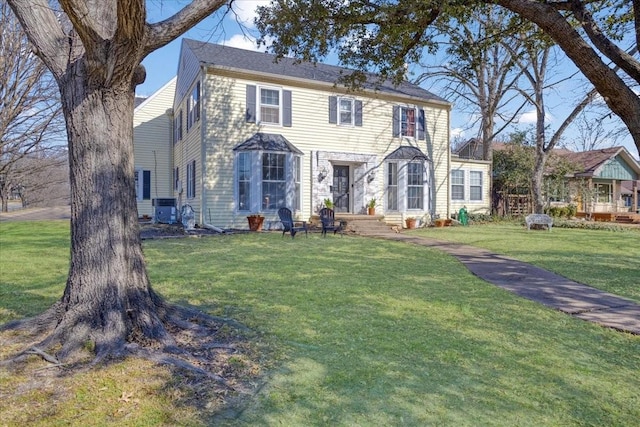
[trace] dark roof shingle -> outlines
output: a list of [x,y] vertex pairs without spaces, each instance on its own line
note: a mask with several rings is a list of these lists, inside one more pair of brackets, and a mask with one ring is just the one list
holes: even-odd
[[[275,55],[188,39],[182,40],[203,64],[215,67],[225,67],[248,71],[333,84],[337,82],[339,78],[354,71],[346,68],[319,63],[302,62],[298,64],[296,59],[286,57],[275,61]],[[365,89],[376,89],[381,92],[398,95],[414,97],[426,100],[447,103],[448,101],[412,83],[404,82],[395,87],[391,82],[378,82],[375,76],[371,74],[371,79],[364,85]]]

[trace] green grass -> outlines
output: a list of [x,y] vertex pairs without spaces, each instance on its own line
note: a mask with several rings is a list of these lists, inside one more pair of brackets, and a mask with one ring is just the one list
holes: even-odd
[[[407,244],[350,237],[299,236],[294,240],[269,233],[145,242],[149,273],[156,289],[171,301],[192,304],[213,314],[229,316],[253,328],[257,339],[269,345],[266,377],[263,386],[237,410],[212,419],[199,418],[199,409],[186,405],[165,386],[136,393],[144,418],[129,408],[127,425],[149,425],[145,419],[164,424],[183,424],[320,426],[443,425],[467,426],[488,425],[548,426],[565,425],[636,425],[640,415],[640,337],[605,329],[522,299],[486,283],[467,272],[455,259],[438,251]],[[56,223],[0,224],[0,278],[2,321],[39,312],[62,293],[68,257],[66,228]],[[114,397],[132,388],[119,382],[118,372],[125,370],[128,382],[137,375],[128,362],[108,374],[109,386],[100,386],[91,374],[68,386],[72,390],[41,422],[46,425],[64,424],[69,418],[104,420],[101,425],[123,421],[113,415],[124,404]],[[553,229],[553,242],[543,233],[517,233],[517,244],[508,243],[508,250],[569,252],[557,242],[563,231]],[[31,239],[40,239],[37,257],[48,272],[32,272],[28,278],[15,269],[5,274],[10,264],[31,262]],[[483,232],[477,227],[429,234],[439,238]],[[619,244],[601,244],[598,256],[616,259]],[[0,378],[0,391],[17,381],[10,372]],[[607,242],[623,234],[605,232],[594,241]],[[583,244],[591,234],[573,229],[574,238]],[[578,260],[585,251],[575,245],[571,250]],[[11,246],[16,253],[5,259],[5,245]],[[158,373],[157,383],[172,381]],[[47,235],[32,236],[30,231],[46,231]],[[618,277],[615,270],[599,274]],[[82,384],[82,403],[76,389]]]
[[543,230],[528,230],[522,225],[506,222],[486,225],[463,227],[429,228],[415,231],[420,235],[484,248],[522,260],[552,271],[576,281],[640,302],[640,229],[630,229],[620,232],[601,230],[578,229],[554,227],[550,233]]

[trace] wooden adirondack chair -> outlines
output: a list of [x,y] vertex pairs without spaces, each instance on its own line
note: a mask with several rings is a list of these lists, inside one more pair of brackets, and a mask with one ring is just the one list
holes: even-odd
[[289,232],[294,239],[296,233],[300,231],[304,231],[307,238],[308,236],[308,228],[306,222],[297,222],[298,225],[296,227],[296,221],[293,220],[292,215],[292,211],[285,207],[278,209],[278,214],[281,222],[283,225],[283,238],[285,233]]
[[343,237],[343,228],[341,222],[335,220],[334,211],[328,208],[322,208],[319,214],[322,225],[322,236],[326,238],[327,231],[332,231],[335,235],[338,231]]

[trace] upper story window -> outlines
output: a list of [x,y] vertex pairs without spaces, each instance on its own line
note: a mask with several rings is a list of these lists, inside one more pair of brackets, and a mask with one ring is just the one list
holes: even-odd
[[408,108],[402,107],[400,110],[400,136],[415,137],[416,135],[416,112],[414,108]]
[[198,81],[194,87],[190,96],[187,100],[187,132],[200,118],[200,82]]
[[393,136],[419,139],[421,140],[425,139],[425,115],[424,110],[415,107],[395,106],[393,108]]
[[291,91],[278,88],[266,87],[258,87],[254,85],[246,85],[246,121],[253,123],[280,125],[287,127],[292,127],[292,95]]
[[182,140],[183,136],[183,130],[182,126],[183,120],[183,113],[181,108],[176,115],[174,119],[174,144]]
[[330,96],[329,99],[329,123],[347,126],[353,126],[362,127],[362,101],[351,98],[344,97]]
[[260,123],[280,124],[280,91],[272,89],[262,88],[260,90]]

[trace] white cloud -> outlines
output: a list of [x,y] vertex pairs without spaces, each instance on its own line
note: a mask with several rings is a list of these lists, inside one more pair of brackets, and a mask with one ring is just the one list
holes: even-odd
[[[535,124],[537,120],[536,110],[531,110],[524,113],[518,118],[517,122],[520,124]],[[545,117],[545,121],[548,123],[554,121],[554,116],[547,111]]]
[[265,6],[269,4],[269,0],[242,0],[233,2],[233,6],[232,7],[237,16],[239,21],[244,25],[250,28],[254,28],[254,20],[256,17],[256,8],[259,6]]
[[460,128],[452,128],[451,131],[451,138],[456,138],[460,137],[460,138],[465,136],[465,132],[464,129]]
[[[227,46],[239,48],[247,50],[259,51],[257,46],[256,39],[251,37],[246,36],[242,34],[235,34],[230,39],[226,40],[223,44]],[[264,47],[260,50],[260,51],[264,51]]]

